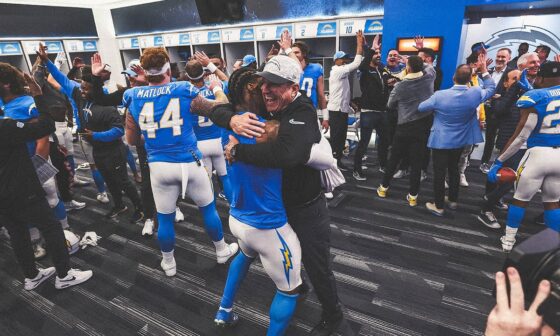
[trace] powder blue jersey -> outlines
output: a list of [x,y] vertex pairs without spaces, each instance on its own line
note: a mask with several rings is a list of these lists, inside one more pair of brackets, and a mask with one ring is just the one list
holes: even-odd
[[535,147],[555,147],[560,146],[560,85],[554,87],[532,90],[524,94],[517,102],[518,108],[529,108],[533,107],[537,111],[538,117],[537,125],[527,140],[527,144],[528,148]]
[[180,82],[172,82],[164,85],[135,87],[125,91],[123,98],[123,105],[127,108],[142,132],[145,142],[145,146],[148,156],[148,162],[161,162],[184,163],[192,162],[202,157],[197,146],[197,141],[193,129],[190,109],[192,100],[199,94],[199,90],[190,83],[182,81]]
[[[196,137],[198,141],[202,141],[212,139],[220,138],[222,134],[222,129],[213,123],[208,117],[192,114],[192,123],[194,132]],[[213,92],[205,85],[199,89],[199,94],[208,99],[215,99]]]
[[[4,104],[3,109],[5,117],[16,120],[26,122],[32,119],[39,117],[38,111],[35,105],[35,101],[32,97],[27,95],[23,95],[16,98],[7,103]],[[29,141],[27,145],[30,155],[34,155],[36,150],[36,141]]]
[[[287,223],[287,217],[282,199],[282,170],[255,166],[242,162],[238,161],[228,166],[228,172],[232,185],[232,200],[230,206],[230,214],[239,221],[246,224],[259,229],[274,229],[279,228]],[[228,135],[232,135],[236,137],[241,144],[255,144],[257,140],[240,136],[230,131],[223,131]]]
[[317,87],[318,80],[323,74],[323,67],[319,64],[313,63],[309,63],[305,68],[301,77],[300,82],[300,89],[304,91],[308,97],[312,100],[313,104],[317,109],[318,103]]

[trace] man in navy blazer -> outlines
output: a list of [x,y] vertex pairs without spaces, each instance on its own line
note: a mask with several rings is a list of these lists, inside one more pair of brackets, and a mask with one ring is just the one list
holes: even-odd
[[452,88],[435,92],[430,98],[420,104],[418,108],[419,112],[434,111],[434,120],[427,146],[432,149],[433,157],[435,202],[426,202],[426,207],[434,214],[440,216],[444,215],[445,195],[445,177],[447,172],[449,177],[449,207],[454,210],[457,206],[459,187],[459,160],[463,147],[483,142],[483,138],[477,117],[477,107],[492,96],[495,91],[495,83],[488,72],[486,62],[486,54],[479,54],[477,71],[482,74],[484,85],[471,87],[467,85],[471,79],[471,68],[465,64],[458,66],[454,75],[455,84]]

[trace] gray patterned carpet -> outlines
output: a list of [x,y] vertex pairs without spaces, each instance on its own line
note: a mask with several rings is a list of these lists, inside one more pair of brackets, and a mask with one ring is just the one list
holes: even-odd
[[[439,218],[430,215],[422,205],[432,198],[431,179],[422,183],[418,208],[409,208],[405,202],[408,180],[394,180],[388,199],[381,200],[376,196],[375,189],[381,178],[372,152],[368,160],[367,181],[358,183],[348,174],[346,183],[329,203],[331,211],[332,245],[331,250],[340,297],[345,305],[347,322],[338,332],[342,335],[482,335],[487,315],[493,305],[492,290],[494,272],[500,269],[504,256],[498,243],[501,231],[493,231],[478,223],[476,216],[484,185],[484,177],[476,167],[470,167],[467,175],[471,186],[461,189],[459,209]],[[95,231],[102,237],[99,246],[80,251],[71,258],[74,267],[93,269],[95,277],[83,285],[61,291],[55,290],[52,281],[31,292],[23,291],[22,278],[8,243],[0,239],[0,335],[261,335],[265,335],[268,322],[268,307],[274,294],[274,286],[265,273],[260,263],[255,262],[240,290],[235,308],[242,320],[235,329],[225,332],[214,327],[213,318],[220,299],[228,268],[215,263],[214,250],[201,225],[201,217],[190,201],[180,203],[187,220],[176,225],[178,274],[173,278],[166,278],[159,266],[160,255],[156,238],[146,239],[139,235],[143,226],[130,224],[126,214],[119,220],[104,220],[103,215],[109,208],[95,201],[95,191],[92,185],[78,191],[78,199],[88,203],[88,207],[69,216],[70,223],[76,232]],[[315,296],[312,292],[304,303],[300,304],[287,334],[291,336],[306,335],[319,319],[321,310]],[[539,213],[541,206],[534,202],[521,231],[521,238],[541,230],[529,220]],[[219,199],[218,205],[227,239],[233,240],[226,223],[228,205]],[[79,170],[79,176],[91,180],[89,171]],[[505,219],[505,212],[496,211],[501,224]],[[50,265],[49,259],[45,258],[39,264]]]

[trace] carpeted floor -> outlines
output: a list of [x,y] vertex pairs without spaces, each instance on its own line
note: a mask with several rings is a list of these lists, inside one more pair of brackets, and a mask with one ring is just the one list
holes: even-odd
[[[491,296],[494,272],[500,269],[505,257],[498,240],[503,231],[489,229],[478,222],[476,217],[484,187],[484,176],[475,166],[468,169],[469,188],[461,188],[459,208],[440,219],[428,213],[423,204],[433,196],[430,178],[422,184],[418,208],[409,208],[405,200],[408,179],[394,180],[387,199],[379,199],[374,192],[382,176],[372,154],[368,160],[367,181],[357,182],[347,173],[347,184],[335,192],[335,198],[329,202],[331,213],[331,253],[340,297],[345,306],[347,322],[338,332],[342,335],[483,335],[486,317],[495,302]],[[142,224],[129,224],[130,212],[115,220],[105,220],[103,214],[110,208],[95,201],[95,189],[93,184],[77,191],[77,199],[88,203],[85,209],[69,214],[70,225],[78,233],[94,231],[102,237],[99,246],[81,250],[71,258],[74,267],[94,270],[94,277],[85,284],[61,291],[54,289],[53,280],[30,292],[23,290],[22,277],[7,241],[0,239],[0,335],[233,335],[244,336],[265,334],[268,323],[268,310],[275,288],[259,262],[255,262],[240,290],[235,308],[242,319],[235,329],[225,331],[214,327],[213,320],[225,282],[227,266],[217,266],[213,246],[203,229],[198,211],[189,200],[179,203],[187,219],[176,225],[176,257],[178,265],[178,275],[168,279],[159,268],[160,254],[156,238],[146,239],[140,235]],[[321,308],[312,292],[304,303],[300,304],[287,334],[291,336],[306,335],[319,320]],[[537,196],[520,231],[522,238],[543,228],[530,222],[542,209]],[[228,241],[233,240],[227,225],[227,203],[218,199],[218,206]],[[81,170],[77,173],[85,179],[92,180],[88,170]],[[505,222],[505,212],[495,211],[501,223]],[[39,265],[50,266],[50,259],[44,258]]]

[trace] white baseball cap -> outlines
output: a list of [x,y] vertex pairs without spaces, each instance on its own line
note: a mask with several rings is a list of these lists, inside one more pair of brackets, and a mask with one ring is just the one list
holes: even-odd
[[273,83],[278,84],[282,84],[291,82],[297,84],[299,84],[302,71],[301,65],[296,61],[288,56],[282,55],[277,55],[272,58],[266,63],[262,72],[257,72],[256,75],[260,76]]

